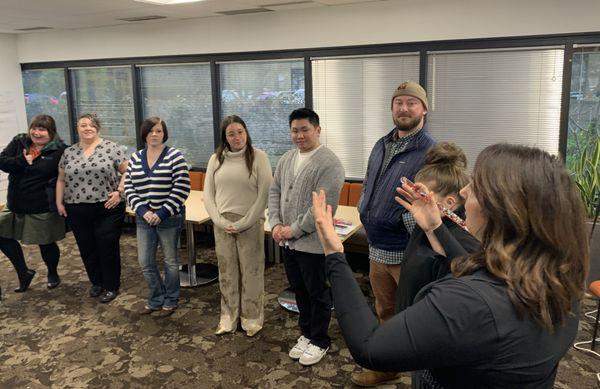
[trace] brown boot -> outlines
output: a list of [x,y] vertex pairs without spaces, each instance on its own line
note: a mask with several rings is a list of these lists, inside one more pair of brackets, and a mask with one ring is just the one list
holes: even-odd
[[351,375],[351,381],[356,385],[363,387],[370,387],[375,386],[395,380],[399,377],[399,373],[391,372],[381,372],[364,369],[362,371],[356,372]]

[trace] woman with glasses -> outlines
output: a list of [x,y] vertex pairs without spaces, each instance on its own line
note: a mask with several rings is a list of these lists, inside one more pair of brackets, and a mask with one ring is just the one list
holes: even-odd
[[214,224],[216,251],[219,267],[219,279],[221,294],[221,306],[220,321],[215,333],[219,335],[236,331],[239,320],[247,336],[253,336],[261,330],[264,322],[264,219],[268,192],[272,177],[271,165],[265,152],[253,147],[245,122],[239,116],[234,115],[224,118],[221,124],[221,143],[209,161],[205,178],[204,197],[206,208]]

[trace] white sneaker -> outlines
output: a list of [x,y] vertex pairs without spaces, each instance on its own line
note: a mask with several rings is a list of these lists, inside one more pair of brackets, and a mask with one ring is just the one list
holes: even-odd
[[292,348],[289,352],[289,357],[295,360],[298,360],[303,354],[309,345],[310,344],[310,340],[304,336],[300,336],[297,341],[297,342]]
[[330,347],[325,348],[321,348],[311,343],[310,343],[302,355],[299,359],[299,363],[305,366],[313,365],[319,362],[323,357],[326,353]]

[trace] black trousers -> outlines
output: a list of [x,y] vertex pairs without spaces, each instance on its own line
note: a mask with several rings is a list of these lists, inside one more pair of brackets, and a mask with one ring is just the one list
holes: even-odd
[[[26,264],[23,251],[21,246],[17,240],[0,237],[0,251],[8,257],[15,269],[20,280],[24,280],[28,268]],[[57,275],[57,269],[60,257],[60,252],[57,244],[55,242],[39,246],[42,258],[48,269],[48,275]]]
[[331,341],[328,335],[328,329],[331,317],[331,297],[329,288],[326,282],[325,257],[323,254],[313,254],[284,248],[283,252],[284,264],[288,280],[295,293],[296,301],[299,311],[299,317],[298,321],[302,334],[318,347],[325,348],[329,347]]
[[83,263],[90,281],[93,285],[100,286],[107,290],[116,291],[120,288],[121,262],[119,242],[125,213],[125,203],[111,209],[106,209],[103,202],[94,203],[66,204],[67,218],[72,230],[78,246]]

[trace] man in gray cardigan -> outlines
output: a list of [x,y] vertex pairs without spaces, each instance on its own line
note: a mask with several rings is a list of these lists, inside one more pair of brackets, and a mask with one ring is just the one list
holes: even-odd
[[299,312],[299,324],[301,336],[289,352],[289,356],[306,366],[319,362],[330,347],[330,339],[327,333],[331,315],[331,300],[325,273],[325,257],[317,235],[312,210],[312,192],[322,190],[326,192],[327,198],[335,212],[345,177],[343,166],[337,156],[329,149],[321,145],[319,139],[321,130],[318,115],[310,109],[302,108],[292,112],[289,117],[291,138],[296,148],[285,153],[279,160],[269,194],[269,222],[272,229],[272,236],[283,248],[284,264],[288,280],[295,294]]

